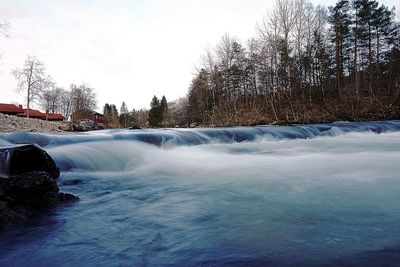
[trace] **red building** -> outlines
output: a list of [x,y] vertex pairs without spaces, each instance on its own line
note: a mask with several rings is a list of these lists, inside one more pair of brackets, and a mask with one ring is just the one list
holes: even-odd
[[104,123],[104,115],[100,113],[94,111],[92,112],[88,115],[88,117],[89,119],[97,123]]
[[16,114],[20,117],[27,117],[28,113],[29,113],[29,117],[32,118],[41,119],[46,120],[46,114],[39,111],[40,110],[29,109],[29,112],[28,111],[27,109],[23,109],[23,113],[21,114]]
[[[27,109],[23,109],[22,105],[6,104],[0,103],[0,113],[11,115],[15,115],[19,117],[27,117],[28,111],[27,113]],[[53,121],[63,121],[66,119],[63,115],[54,113],[43,113],[38,110],[33,109],[29,109],[29,117],[39,119]]]
[[104,115],[100,113],[90,110],[82,111],[73,113],[70,118],[73,122],[80,120],[88,119],[93,121],[97,123],[103,123],[105,122]]
[[0,113],[11,115],[16,115],[25,113],[24,112],[23,108],[22,110],[22,105],[16,106],[18,105],[10,104],[6,104],[0,103]]
[[47,116],[47,120],[50,121],[64,121],[66,119],[63,115],[59,114],[52,113],[48,113]]

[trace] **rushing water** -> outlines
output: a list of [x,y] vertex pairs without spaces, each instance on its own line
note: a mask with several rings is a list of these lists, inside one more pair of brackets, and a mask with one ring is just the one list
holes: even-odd
[[112,130],[60,136],[31,133],[0,134],[0,145],[37,142],[51,154],[62,172],[58,182],[62,191],[74,193],[82,198],[79,202],[61,206],[54,211],[26,225],[20,225],[0,234],[0,266],[207,266],[322,266],[346,265],[351,266],[398,266],[400,259],[400,121],[353,123],[340,122],[331,124],[292,126],[204,129]]

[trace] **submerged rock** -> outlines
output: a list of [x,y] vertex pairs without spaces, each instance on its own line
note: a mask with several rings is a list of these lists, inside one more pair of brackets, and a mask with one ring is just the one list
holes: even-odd
[[78,185],[83,183],[83,181],[79,179],[74,179],[70,180],[62,181],[62,185],[65,186],[69,186]]
[[0,229],[2,229],[3,228],[13,220],[14,216],[13,212],[11,211],[5,203],[0,201]]
[[56,205],[62,202],[74,200],[78,200],[79,198],[71,194],[65,193],[60,193],[55,179],[51,175],[46,172],[30,172],[28,173],[13,175],[6,179],[0,179],[0,229],[5,226],[15,221],[22,221],[50,210],[56,207]]
[[73,194],[60,192],[59,195],[59,202],[65,202],[79,200],[79,197],[78,197],[74,195]]
[[3,193],[3,197],[0,197],[0,201],[5,202],[10,208],[19,208],[21,207],[26,208],[32,211],[43,211],[53,207],[58,203],[58,193],[59,189],[55,180],[47,172],[31,172],[12,176],[7,179],[0,179],[0,187]]
[[22,221],[35,216],[52,209],[58,204],[65,201],[77,200],[79,198],[71,194],[65,193],[60,193],[56,181],[60,173],[53,160],[47,153],[37,145],[20,145],[22,146],[6,147],[0,148],[0,229],[13,222]]

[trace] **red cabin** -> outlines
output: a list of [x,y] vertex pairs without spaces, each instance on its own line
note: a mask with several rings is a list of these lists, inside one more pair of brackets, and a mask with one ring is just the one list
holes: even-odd
[[81,110],[83,111],[73,113],[70,118],[72,122],[73,121],[77,121],[80,120],[87,119],[91,120],[97,123],[104,123],[105,119],[103,114],[90,110]]
[[104,115],[100,113],[94,111],[92,112],[88,115],[88,119],[89,119],[97,123],[104,123]]
[[[45,120],[46,118],[46,114],[41,112],[38,110],[33,109],[29,109],[29,117],[32,118],[40,119]],[[22,114],[18,114],[19,117],[27,117],[28,112],[27,109],[23,109],[23,113]]]
[[47,116],[47,120],[50,121],[64,121],[66,119],[63,115],[54,113],[48,113]]
[[0,113],[11,115],[16,115],[25,113],[24,112],[23,108],[22,110],[22,105],[16,106],[18,105],[10,104],[6,104],[0,103]]

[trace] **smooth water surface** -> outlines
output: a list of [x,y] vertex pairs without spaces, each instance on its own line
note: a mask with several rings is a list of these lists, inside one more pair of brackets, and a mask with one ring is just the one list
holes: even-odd
[[0,134],[0,145],[37,142],[51,154],[62,172],[58,181],[62,191],[74,193],[81,198],[80,202],[64,205],[26,225],[19,225],[0,234],[0,266],[169,266],[338,266],[397,266],[400,261],[400,121],[353,123],[340,122],[331,124],[291,126],[203,129],[112,130],[60,136],[29,133]]

